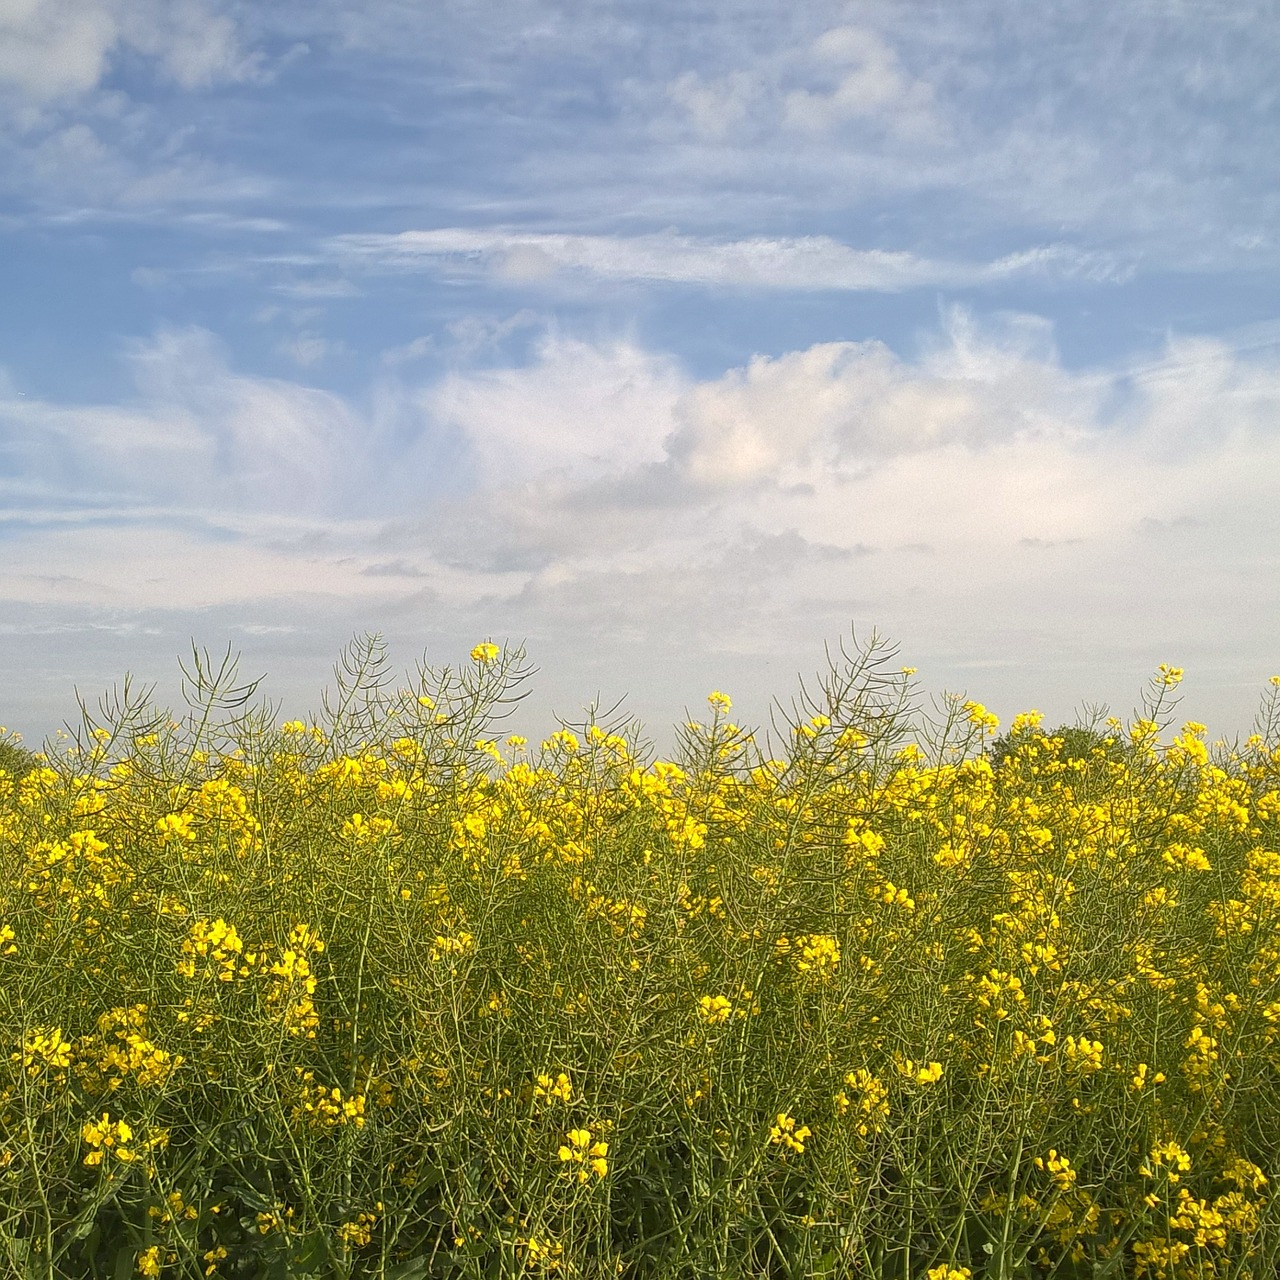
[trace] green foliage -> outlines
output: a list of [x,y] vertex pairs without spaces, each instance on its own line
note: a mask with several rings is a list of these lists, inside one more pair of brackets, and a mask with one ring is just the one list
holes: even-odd
[[878,643],[843,655],[778,724],[782,745],[769,750],[729,719],[730,699],[716,693],[667,761],[618,724],[562,725],[537,748],[500,732],[529,672],[521,653],[481,644],[461,670],[423,668],[401,689],[373,638],[345,653],[320,720],[279,725],[226,660],[196,655],[188,668],[189,710],[176,716],[126,687],[67,750],[0,788],[0,1272],[20,1277],[448,1278],[632,1276],[649,1280],[790,1277],[963,1280],[1274,1275],[1280,1241],[1273,1187],[1280,1174],[1280,742],[1262,735],[1213,764],[1194,726],[1162,746],[1168,675],[1135,724],[1079,741],[1023,722],[996,759],[986,709],[951,699],[926,723],[907,677]]
[[1096,752],[1106,759],[1117,760],[1124,758],[1128,744],[1113,731],[1099,728],[1095,725],[1064,725],[1046,732],[1035,726],[1029,725],[1012,728],[993,740],[986,749],[986,755],[994,768],[998,768],[1021,747],[1033,746],[1038,738],[1045,737],[1057,744],[1054,749],[1062,761],[1086,761]]
[[0,736],[0,770],[15,780],[20,779],[34,767],[35,761],[33,754],[22,747],[19,741],[12,737]]

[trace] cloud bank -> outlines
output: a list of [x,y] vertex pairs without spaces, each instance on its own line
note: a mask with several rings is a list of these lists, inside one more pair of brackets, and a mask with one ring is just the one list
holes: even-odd
[[[1090,694],[1089,663],[1105,674],[1198,657],[1220,669],[1224,647],[1237,700],[1264,680],[1280,591],[1280,520],[1270,478],[1280,473],[1280,355],[1272,343],[1241,351],[1220,340],[1176,337],[1144,364],[1075,370],[1062,366],[1047,322],[1028,315],[975,319],[956,309],[917,356],[906,360],[879,342],[836,342],[754,359],[715,378],[692,379],[673,358],[620,340],[602,344],[548,331],[524,366],[457,371],[422,385],[388,384],[362,408],[304,386],[234,375],[205,335],[165,334],[132,355],[139,395],[129,409],[0,400],[7,518],[0,594],[12,616],[119,610],[270,612],[292,598],[315,617],[383,619],[411,633],[444,611],[456,633],[503,623],[557,651],[644,652],[633,688],[657,684],[669,645],[763,661],[841,633],[851,620],[890,631],[953,678],[992,661],[1057,668],[1068,686]],[[431,491],[431,471],[443,456],[465,484]]]

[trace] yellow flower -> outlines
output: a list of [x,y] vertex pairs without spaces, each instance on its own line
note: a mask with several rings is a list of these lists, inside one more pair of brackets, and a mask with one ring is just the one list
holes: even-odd
[[824,978],[831,976],[839,965],[841,952],[838,940],[831,935],[798,935],[794,940],[794,945],[801,950],[797,960],[797,969],[803,973],[808,973]]
[[438,962],[447,957],[465,956],[475,950],[475,941],[473,935],[466,931],[461,931],[457,936],[437,935],[431,948],[430,957],[433,962]]
[[881,1130],[890,1113],[889,1091],[886,1085],[865,1069],[860,1068],[845,1075],[844,1084],[853,1091],[853,1095],[842,1089],[834,1097],[838,1113],[842,1115],[852,1110],[858,1116],[857,1133],[864,1138],[873,1130]]
[[732,1004],[727,997],[720,995],[715,996],[705,995],[699,998],[698,1007],[698,1016],[704,1021],[712,1025],[726,1021],[731,1017],[733,1010]]
[[791,1152],[801,1154],[805,1151],[804,1141],[812,1135],[812,1130],[806,1125],[797,1126],[795,1119],[785,1113],[778,1113],[775,1121],[769,1132],[769,1142],[784,1148],[784,1153]]
[[1163,861],[1171,867],[1183,867],[1196,871],[1211,871],[1212,866],[1202,848],[1175,841],[1165,849],[1162,855]]
[[543,1239],[536,1236],[531,1236],[516,1243],[525,1250],[525,1264],[528,1269],[541,1269],[548,1272],[554,1272],[561,1269],[563,1247],[559,1242],[549,1238]]
[[547,1101],[561,1101],[567,1104],[571,1102],[573,1090],[570,1077],[565,1072],[560,1072],[554,1080],[547,1074],[538,1074],[533,1090],[534,1099],[543,1099]]
[[981,730],[984,735],[989,732],[994,732],[999,726],[999,718],[989,711],[983,704],[973,701],[966,701],[962,707],[970,723]]
[[138,1274],[144,1277],[154,1277],[159,1276],[161,1269],[161,1250],[159,1245],[153,1245],[139,1252],[136,1261],[136,1269]]
[[[92,1148],[82,1162],[90,1167],[102,1164],[105,1151],[113,1150],[117,1159],[127,1163],[136,1159],[136,1153],[126,1145],[135,1136],[132,1127],[122,1119],[112,1123],[109,1113],[104,1112],[99,1121],[88,1121],[82,1127],[82,1138]],[[158,1144],[154,1136],[145,1146],[152,1147]]]
[[203,1259],[207,1264],[204,1273],[207,1278],[214,1275],[217,1269],[217,1265],[228,1256],[228,1251],[225,1246],[220,1245],[203,1253]]
[[193,842],[196,837],[192,828],[193,814],[184,811],[166,814],[156,821],[155,828],[162,845],[181,841]]
[[1096,1072],[1102,1069],[1104,1048],[1100,1040],[1090,1040],[1087,1036],[1075,1037],[1068,1034],[1063,1047],[1063,1054],[1069,1066],[1084,1072]]
[[301,1073],[304,1086],[300,1100],[294,1109],[295,1117],[306,1120],[312,1128],[323,1129],[349,1125],[362,1129],[366,1120],[366,1097],[363,1093],[346,1094],[338,1087],[329,1087],[315,1083],[311,1072]]
[[372,1230],[377,1221],[377,1215],[373,1213],[360,1213],[354,1219],[339,1226],[335,1234],[343,1244],[356,1248],[368,1245],[372,1237]]
[[732,702],[729,696],[719,691],[714,691],[707,697],[707,701],[712,710],[718,713],[727,713],[732,707]]
[[37,1027],[29,1034],[23,1046],[23,1065],[31,1076],[37,1075],[45,1068],[59,1070],[67,1068],[71,1064],[72,1046],[64,1037],[60,1027],[44,1028]]
[[1061,1155],[1054,1149],[1050,1149],[1047,1157],[1038,1157],[1033,1161],[1036,1168],[1049,1173],[1056,1187],[1061,1191],[1069,1191],[1075,1186],[1077,1175],[1068,1157]]
[[1150,1073],[1150,1069],[1147,1063],[1138,1063],[1131,1081],[1131,1086],[1134,1091],[1141,1091],[1148,1083],[1157,1084],[1163,1083],[1167,1076],[1162,1072]]
[[566,1136],[566,1143],[558,1148],[558,1160],[570,1167],[567,1172],[581,1183],[589,1182],[592,1173],[602,1180],[608,1172],[608,1143],[604,1141],[593,1141],[590,1129],[571,1129]]
[[887,881],[873,892],[873,897],[887,905],[901,907],[908,911],[914,911],[916,903],[914,899],[905,888],[895,885],[892,881]]
[[1155,1178],[1158,1170],[1165,1169],[1170,1182],[1178,1183],[1181,1173],[1189,1171],[1192,1163],[1190,1154],[1175,1140],[1170,1139],[1159,1142],[1151,1149],[1148,1161],[1139,1170],[1144,1177]]
[[926,1064],[918,1064],[910,1059],[899,1059],[895,1064],[900,1074],[920,1085],[926,1085],[936,1083],[942,1078],[945,1069],[940,1062],[932,1061]]
[[501,651],[498,645],[487,641],[478,644],[471,650],[470,655],[473,661],[482,664],[490,663],[498,657]]

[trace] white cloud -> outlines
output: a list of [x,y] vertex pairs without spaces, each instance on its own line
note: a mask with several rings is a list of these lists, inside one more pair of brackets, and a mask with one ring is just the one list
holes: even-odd
[[95,88],[102,76],[108,55],[119,37],[119,24],[109,6],[91,1],[60,3],[47,0],[0,0],[0,84],[11,84],[38,101]]
[[543,403],[543,388],[577,380],[579,405],[602,399],[623,376],[649,385],[619,408],[612,436],[655,439],[655,419],[669,424],[661,461],[637,464],[622,451],[565,481],[551,482],[563,459],[523,457],[509,472],[493,471],[461,535],[434,522],[409,534],[424,555],[456,556],[460,536],[475,568],[503,572],[520,593],[494,597],[491,613],[519,632],[591,639],[605,648],[644,643],[775,654],[840,630],[850,617],[901,637],[945,667],[952,682],[983,663],[1006,663],[995,699],[1028,685],[1015,672],[1054,666],[1077,698],[1129,695],[1149,663],[1177,658],[1235,671],[1235,693],[1219,691],[1218,713],[1238,716],[1274,657],[1272,636],[1280,607],[1280,520],[1270,493],[1280,457],[1280,367],[1274,348],[1248,356],[1216,341],[1176,341],[1143,368],[1064,369],[1041,320],[1012,316],[990,329],[957,312],[932,349],[907,361],[878,344],[818,344],[696,383],[656,377],[626,353],[550,345],[527,370],[453,380],[453,423],[471,439],[483,438],[521,404]]
[[717,141],[725,138],[746,121],[763,94],[764,88],[760,78],[744,71],[733,72],[723,77],[707,80],[694,71],[685,71],[668,86],[669,99],[687,114],[697,133],[706,138]]
[[948,130],[937,108],[935,90],[927,80],[909,73],[887,36],[869,27],[846,24],[829,28],[805,44],[780,47],[757,57],[748,66],[715,76],[687,69],[668,84],[665,95],[698,137],[715,144],[742,138],[757,140],[778,134],[820,137],[824,145],[832,145],[829,135],[851,125],[867,126],[900,144],[934,144],[947,138]]
[[[313,389],[234,375],[201,334],[166,335],[136,353],[139,395],[133,407],[30,405],[11,391],[0,397],[5,472],[27,478],[23,494],[12,488],[0,595],[13,608],[195,611],[235,605],[287,614],[288,601],[306,599],[312,614],[364,625],[442,614],[454,629],[532,637],[571,685],[573,653],[590,647],[598,678],[643,688],[718,656],[732,671],[797,652],[857,621],[901,638],[948,683],[967,682],[984,663],[991,701],[1035,698],[1018,670],[1035,672],[1069,701],[1127,693],[1155,661],[1210,662],[1222,674],[1216,713],[1236,718],[1271,665],[1280,600],[1280,516],[1272,494],[1280,463],[1280,363],[1274,343],[1241,350],[1219,340],[1177,339],[1144,365],[1074,370],[1063,366],[1044,321],[1016,314],[981,324],[956,311],[928,349],[909,360],[876,343],[823,343],[695,381],[670,359],[624,342],[597,344],[550,334],[524,367],[452,373],[391,405],[457,442],[452,490],[430,499],[430,437],[393,448],[377,419]],[[99,511],[82,501],[96,483]]]
[[468,441],[486,486],[521,485],[549,472],[568,477],[578,484],[604,474],[661,461],[671,422],[668,407],[685,382],[672,360],[644,352],[628,342],[601,347],[552,335],[539,344],[536,362],[527,368],[449,374],[423,396],[423,406],[438,423],[460,430]]
[[19,396],[0,401],[0,450],[14,460],[9,473],[19,475],[25,493],[78,501],[151,501],[170,507],[186,503],[205,509],[265,508],[278,511],[323,511],[331,509],[339,490],[361,476],[349,457],[364,434],[363,424],[344,402],[332,395],[284,381],[241,377],[228,370],[221,352],[209,333],[194,330],[162,332],[153,342],[138,345],[129,357],[139,394],[134,404],[113,406],[56,404]]
[[327,338],[313,331],[303,330],[283,342],[279,349],[302,368],[310,368],[319,365],[336,356],[347,354],[350,349],[344,341]]
[[588,235],[458,227],[429,230],[341,235],[328,241],[327,251],[340,262],[385,270],[428,270],[444,273],[483,270],[512,281],[537,283],[561,271],[612,280],[646,281],[755,289],[892,292],[917,287],[980,285],[1022,276],[1111,278],[1124,276],[1126,268],[1108,254],[1083,252],[1064,245],[1041,246],[984,263],[935,261],[906,252],[854,249],[828,236],[766,237],[721,241],[666,232],[632,236]]
[[820,133],[857,120],[878,122],[892,133],[906,138],[932,139],[944,129],[934,109],[934,91],[929,84],[906,73],[894,49],[876,32],[851,25],[825,31],[811,46],[810,54],[814,71],[835,82],[826,88],[796,88],[783,95],[784,119],[790,127]]
[[1000,442],[1031,437],[1082,438],[1093,429],[1104,383],[1096,377],[1066,374],[1059,366],[1044,324],[1033,317],[1009,317],[998,343],[976,330],[963,311],[952,311],[946,342],[915,364],[905,364],[880,342],[828,342],[775,358],[756,356],[747,366],[693,389],[674,409],[679,428],[671,442],[672,455],[697,483],[720,487],[757,483],[803,483],[813,471],[850,478],[897,456],[955,447],[978,451]]
[[241,49],[233,20],[197,0],[0,0],[0,85],[7,84],[38,103],[93,90],[101,82],[114,51],[122,44],[156,60],[168,77],[185,89],[198,89],[223,80],[244,80],[258,74],[259,60]]
[[228,15],[215,12],[200,0],[167,0],[159,5],[135,1],[121,7],[121,38],[140,52],[156,59],[171,79],[184,89],[197,90],[224,81],[242,81],[256,78],[261,72],[261,57],[242,51],[234,21]]
[[626,168],[607,171],[662,215],[692,226],[694,209],[714,225],[727,205],[776,227],[781,210],[797,225],[893,210],[959,237],[1020,228],[1028,236],[1056,234],[1143,253],[1146,261],[1182,271],[1229,263],[1274,265],[1275,184],[1266,180],[1277,102],[1272,86],[1280,29],[1263,3],[1139,6],[1080,0],[1072,4],[996,5],[978,0],[935,6],[871,3],[855,6],[794,7],[750,26],[726,21],[716,44],[674,45],[678,63],[658,89],[638,85],[630,93],[635,129],[646,134],[651,147],[624,151]]

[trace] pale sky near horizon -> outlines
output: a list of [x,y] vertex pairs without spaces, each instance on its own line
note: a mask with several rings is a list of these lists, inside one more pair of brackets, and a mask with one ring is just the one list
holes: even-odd
[[37,740],[128,670],[171,691],[184,648],[232,644],[292,714],[315,707],[335,653],[353,632],[382,631],[398,664],[459,662],[479,638],[523,641],[541,670],[529,708],[535,724],[616,698],[658,731],[721,687],[750,721],[822,664],[824,643],[875,629],[896,641],[927,692],[965,691],[1007,717],[1033,706],[1062,721],[1087,702],[1129,713],[1158,662],[1186,668],[1184,711],[1220,733],[1246,732],[1268,676],[1280,668],[1280,15],[1273,4],[1243,0],[898,0],[894,3],[626,0],[244,3],[234,0],[0,0],[0,721]]

